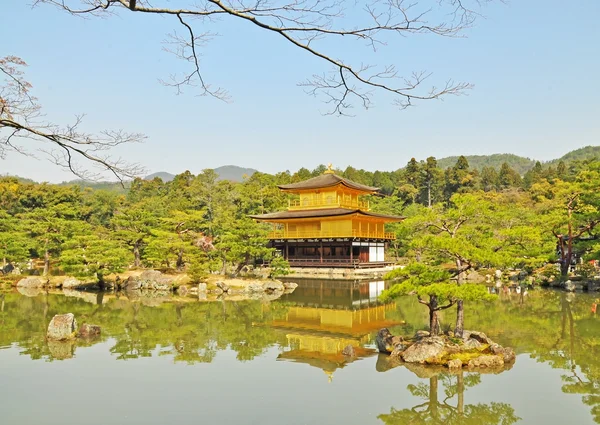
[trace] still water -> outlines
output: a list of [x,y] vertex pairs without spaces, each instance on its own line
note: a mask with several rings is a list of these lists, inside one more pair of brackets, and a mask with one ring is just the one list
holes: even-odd
[[[0,424],[176,424],[209,423],[236,424],[452,424],[456,425],[567,424],[582,425],[600,423],[600,322],[591,309],[596,295],[576,294],[539,290],[525,294],[502,293],[494,303],[467,305],[466,327],[483,331],[503,345],[514,347],[518,355],[514,367],[499,374],[457,373],[420,367],[390,366],[386,356],[376,354],[372,338],[379,328],[388,327],[396,334],[410,335],[426,324],[426,310],[411,297],[400,298],[395,304],[382,305],[376,301],[384,282],[300,281],[296,291],[276,301],[202,302],[189,298],[158,299],[82,293],[23,295],[16,293],[0,294]],[[99,340],[74,344],[45,342],[45,330],[54,313],[73,312],[79,321],[101,325],[103,333]],[[356,347],[358,358],[349,360],[339,353],[347,344]],[[451,311],[442,322],[451,323]]]

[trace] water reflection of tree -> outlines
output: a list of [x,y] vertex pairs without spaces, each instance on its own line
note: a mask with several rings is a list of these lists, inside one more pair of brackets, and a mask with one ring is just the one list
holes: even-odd
[[[513,407],[506,403],[492,402],[488,404],[465,404],[465,390],[481,383],[480,373],[468,373],[461,370],[454,374],[436,370],[429,373],[429,383],[412,384],[407,387],[412,396],[425,400],[411,408],[397,410],[392,408],[390,413],[378,415],[379,419],[387,425],[403,425],[407,424],[418,425],[442,424],[447,425],[510,425],[516,423],[520,418],[516,416]],[[443,387],[443,395],[440,394],[440,383]]]
[[139,302],[131,302],[125,298],[113,299],[104,304],[95,305],[79,299],[56,295],[44,295],[30,298],[15,294],[5,294],[5,309],[0,314],[0,348],[16,343],[21,349],[21,353],[35,359],[56,359],[45,340],[45,334],[49,321],[54,314],[69,312],[74,313],[79,323],[88,322],[102,326],[102,338],[93,342],[112,341],[110,351],[118,359],[132,359],[156,355],[171,355],[174,360],[191,363],[211,361],[219,350],[229,348],[236,352],[238,360],[251,360],[273,345],[286,345],[285,336],[266,325],[276,316],[284,314],[286,306],[279,303],[265,305],[257,301],[199,303],[201,302],[165,303],[155,306],[146,306]]
[[[569,294],[560,291],[544,290],[533,290],[526,295],[500,291],[499,299],[491,309],[489,305],[475,304],[467,313],[466,322],[470,327],[483,330],[493,339],[506,346],[514,347],[517,354],[526,353],[538,361],[547,363],[553,368],[565,370],[562,390],[566,393],[582,395],[584,403],[590,407],[595,421],[600,424],[600,345],[599,318],[590,312],[595,296],[587,294]],[[398,299],[397,303],[407,322],[405,329],[416,329],[425,319],[415,308],[411,299]],[[396,331],[402,332],[403,328]]]

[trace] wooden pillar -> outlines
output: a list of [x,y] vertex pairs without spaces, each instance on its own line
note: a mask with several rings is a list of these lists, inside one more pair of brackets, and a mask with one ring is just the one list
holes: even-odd
[[321,239],[320,244],[320,262],[323,263],[323,242]]
[[285,259],[289,261],[289,251],[288,242],[289,241],[285,240]]

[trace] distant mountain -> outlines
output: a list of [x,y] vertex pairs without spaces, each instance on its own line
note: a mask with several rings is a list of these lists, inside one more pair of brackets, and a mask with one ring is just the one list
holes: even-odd
[[[469,163],[470,167],[480,170],[484,167],[493,167],[498,170],[505,161],[522,176],[535,165],[536,160],[512,154],[493,154],[491,155],[465,155]],[[588,146],[571,151],[559,158],[545,162],[541,161],[542,165],[554,165],[562,161],[566,163],[578,160],[583,160],[595,158],[600,159],[600,146]],[[443,169],[454,166],[459,156],[452,156],[438,159],[438,166]]]
[[600,159],[600,146],[587,146],[582,148],[571,151],[559,158],[554,160],[549,161],[548,163],[553,164],[563,161],[566,163],[573,161],[579,160],[583,160],[595,158]]
[[219,176],[219,180],[229,180],[235,182],[239,182],[243,181],[244,177],[251,177],[257,170],[250,168],[245,168],[233,165],[227,165],[213,169]]
[[124,194],[128,191],[130,186],[130,182],[125,182],[122,184],[119,182],[97,181],[88,181],[78,179],[80,180],[75,180],[64,182],[57,184],[60,186],[78,186],[83,189],[84,188],[90,188],[96,190],[102,190]]
[[155,178],[159,178],[164,182],[169,182],[173,180],[175,176],[174,174],[171,174],[167,172],[157,172],[144,177],[144,180],[152,180]]
[[[491,155],[467,155],[465,156],[469,163],[470,167],[481,171],[482,168],[487,167],[492,167],[496,169],[500,169],[503,163],[507,163],[520,174],[523,175],[534,166],[536,161],[531,159],[512,154],[493,154]],[[454,166],[459,156],[452,156],[444,158],[438,160],[438,166],[443,169]]]
[[24,184],[35,184],[39,183],[31,179],[8,174],[2,174],[1,176],[0,174],[0,178],[7,178],[16,179],[19,183]]
[[[226,165],[214,169],[218,176],[218,180],[229,180],[235,182],[239,182],[243,181],[244,177],[249,177],[253,175],[257,170],[250,168],[245,168],[233,165]],[[167,172],[156,172],[145,177],[144,180],[151,180],[157,177],[162,179],[165,183],[174,180],[175,175]]]

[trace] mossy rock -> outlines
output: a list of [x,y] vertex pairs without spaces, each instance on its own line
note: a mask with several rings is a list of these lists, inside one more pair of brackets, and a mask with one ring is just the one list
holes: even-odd
[[468,365],[470,360],[477,358],[482,356],[482,352],[476,350],[474,351],[463,352],[453,353],[448,355],[443,359],[444,363],[441,364],[447,365],[449,361],[454,360],[460,360],[464,366]]

